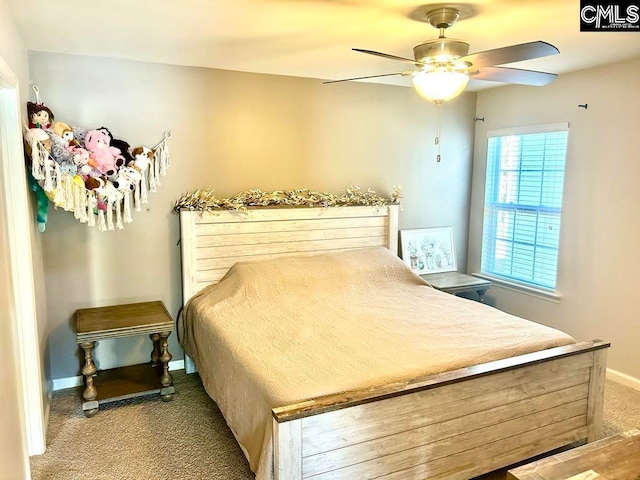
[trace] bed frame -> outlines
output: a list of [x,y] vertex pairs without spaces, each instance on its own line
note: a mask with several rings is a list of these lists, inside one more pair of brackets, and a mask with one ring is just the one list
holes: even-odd
[[[607,343],[595,340],[528,354],[416,379],[410,382],[385,386],[379,389],[336,394],[273,409],[274,473],[278,480],[369,479],[373,478],[396,479],[431,478],[468,479],[584,439],[589,442],[598,439],[601,433]],[[246,214],[225,211],[215,214],[187,211],[180,212],[183,287],[184,304],[205,286],[220,280],[236,261],[383,245],[397,254],[398,224],[398,205],[381,207],[299,208],[266,208],[251,210]]]

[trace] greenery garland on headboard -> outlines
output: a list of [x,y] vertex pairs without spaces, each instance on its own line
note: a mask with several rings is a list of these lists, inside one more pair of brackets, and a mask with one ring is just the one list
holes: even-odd
[[231,210],[246,212],[247,207],[266,206],[293,206],[316,207],[347,206],[367,205],[372,206],[380,206],[399,203],[401,196],[401,187],[394,186],[388,198],[381,197],[372,189],[363,190],[358,186],[348,186],[342,194],[334,194],[306,189],[288,190],[279,190],[271,192],[264,192],[258,189],[253,189],[242,192],[228,198],[219,198],[215,195],[213,190],[199,190],[186,194],[176,202],[173,209],[174,213],[178,213],[181,209],[202,211]]

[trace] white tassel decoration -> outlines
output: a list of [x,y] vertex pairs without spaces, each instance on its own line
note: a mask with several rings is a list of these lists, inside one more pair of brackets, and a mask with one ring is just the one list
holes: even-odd
[[[149,190],[151,193],[155,193],[157,191],[156,188],[157,183],[156,182],[155,168],[154,163],[155,158],[154,160],[152,160],[148,168],[149,174]],[[143,203],[147,203],[144,200],[143,201]]]
[[94,210],[96,203],[95,193],[92,191],[88,191],[87,196],[87,225],[91,227],[95,226],[96,222]]
[[147,179],[147,174],[145,170],[142,173],[142,178],[140,184],[140,189],[136,191],[136,211],[141,211],[141,203],[146,204],[148,203]]
[[55,194],[53,202],[56,207],[61,206],[66,210],[65,199],[65,192],[63,182],[61,178],[60,168],[58,163],[54,161],[55,171]]
[[65,174],[63,177],[63,182],[65,198],[65,211],[73,211],[75,215],[75,199],[73,189],[72,191],[74,185],[69,175]]
[[32,162],[31,169],[31,173],[35,180],[41,180],[40,173],[40,164],[41,160],[38,147],[36,143],[33,139],[29,139],[29,143],[31,151],[31,158]]
[[119,198],[115,201],[116,215],[116,226],[119,230],[124,228],[122,221],[122,213],[121,206],[122,202]]
[[157,149],[156,150],[156,161],[158,165],[158,170],[159,176],[166,176],[166,165],[164,157],[164,143]]
[[32,139],[30,144],[32,153],[32,168],[31,172],[35,180],[42,180],[44,177],[43,168],[44,158],[39,144],[37,141]]
[[103,232],[107,230],[105,219],[105,213],[103,209],[98,208],[98,227],[101,232]]
[[[87,223],[89,218],[88,211],[87,212],[89,202],[90,192],[80,186],[78,189],[80,191],[81,207],[82,214],[80,219],[82,223]],[[92,218],[93,216],[93,212],[90,212]]]
[[51,162],[53,166],[53,173],[52,177],[53,187],[57,190],[61,182],[61,176],[60,165],[56,162],[52,160]]
[[162,176],[166,176],[169,163],[168,147],[164,141],[160,149],[160,173]]
[[109,199],[107,203],[107,226],[108,230],[114,230],[113,212],[114,202],[112,199]]
[[75,195],[75,208],[74,213],[76,213],[76,218],[82,223],[86,223],[87,220],[86,203],[84,200],[86,197],[85,193],[79,188],[77,186],[74,191]]
[[156,150],[152,164],[153,168],[155,169],[154,174],[156,185],[156,187],[161,186],[160,171],[160,159],[158,156],[159,152],[160,151]]
[[[125,223],[130,223],[132,222],[131,211],[131,202],[132,192],[130,191],[126,191],[124,197],[124,212],[123,219]],[[138,189],[136,189],[137,193]]]
[[[74,214],[74,218],[82,222],[82,214],[83,214],[82,210],[81,191],[75,183],[72,183],[73,203],[74,208],[73,209]],[[86,210],[85,213],[86,215]]]
[[58,167],[56,171],[57,181],[57,186],[56,193],[60,191],[61,203],[61,207],[66,211],[68,211],[67,201],[68,199],[66,186],[67,186],[66,178],[62,176]]
[[52,174],[51,170],[53,162],[52,160],[45,158],[43,166],[44,170],[44,184],[42,188],[47,192],[53,191]]
[[40,179],[45,179],[46,173],[46,166],[53,161],[50,157],[46,149],[38,142],[36,142],[36,150],[39,157],[37,162],[39,163],[38,167]]
[[161,160],[160,173],[164,176],[166,176],[168,168],[170,164],[169,147],[167,141],[171,136],[171,131],[166,131],[168,132],[164,132],[164,138],[161,144]]

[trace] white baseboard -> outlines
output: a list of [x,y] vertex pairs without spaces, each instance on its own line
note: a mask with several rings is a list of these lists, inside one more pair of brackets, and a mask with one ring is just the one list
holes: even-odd
[[83,385],[83,376],[77,376],[75,377],[67,377],[53,380],[53,391],[63,390],[64,389],[76,387]]
[[[55,391],[81,386],[84,384],[83,376],[77,376],[73,377],[67,377],[53,380],[53,391]],[[184,369],[184,360],[177,360],[169,362],[169,371]]]
[[615,370],[607,368],[606,377],[608,379],[634,389],[640,391],[640,379],[631,376]]

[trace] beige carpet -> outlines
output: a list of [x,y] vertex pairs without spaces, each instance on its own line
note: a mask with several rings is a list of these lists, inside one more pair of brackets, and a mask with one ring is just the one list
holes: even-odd
[[[48,431],[47,450],[44,455],[31,458],[31,471],[33,480],[66,480],[71,479],[104,480],[162,480],[166,479],[249,480],[253,476],[242,453],[215,404],[206,394],[197,375],[188,376],[181,372],[174,372],[176,395],[172,402],[164,403],[154,395],[101,406],[99,414],[92,418],[85,418],[81,410],[80,393],[77,388],[56,392],[53,399]],[[605,396],[605,435],[610,435],[634,428],[640,428],[640,392],[608,381]],[[485,479],[505,479],[505,470],[481,477]]]

